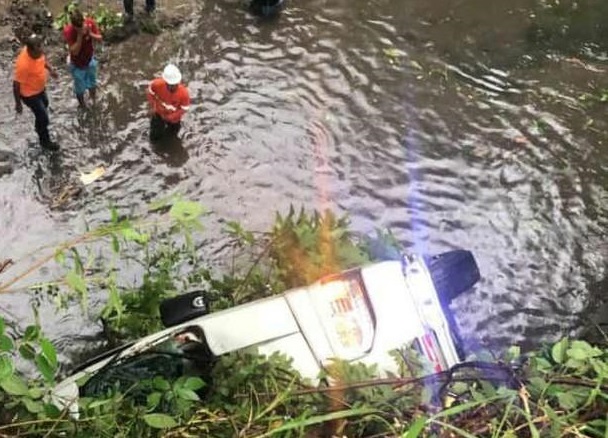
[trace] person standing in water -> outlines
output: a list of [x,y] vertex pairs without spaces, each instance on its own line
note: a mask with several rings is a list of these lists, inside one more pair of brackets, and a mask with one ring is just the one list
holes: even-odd
[[150,128],[150,138],[152,142],[156,142],[166,137],[176,137],[181,127],[181,119],[189,108],[190,100],[188,89],[181,83],[182,77],[181,73],[177,67],[173,64],[168,64],[164,69],[161,77],[151,81],[147,91],[147,97],[150,107],[149,113],[151,117]]
[[86,107],[84,97],[85,93],[88,89],[89,95],[94,104],[96,98],[97,76],[97,61],[94,55],[94,41],[98,42],[102,40],[102,36],[94,20],[89,17],[85,18],[79,9],[73,9],[70,14],[70,23],[65,26],[63,32],[64,38],[68,45],[69,49],[70,62],[69,67],[74,83],[74,90],[80,107]]
[[25,47],[21,51],[16,60],[14,72],[13,91],[15,102],[15,109],[18,114],[22,113],[24,104],[30,108],[35,117],[35,127],[41,147],[51,150],[59,150],[59,145],[50,139],[50,135],[48,130],[49,120],[48,110],[49,102],[46,92],[47,76],[47,70],[54,79],[58,76],[47,60],[42,50],[42,39],[39,35],[33,34],[26,41]]

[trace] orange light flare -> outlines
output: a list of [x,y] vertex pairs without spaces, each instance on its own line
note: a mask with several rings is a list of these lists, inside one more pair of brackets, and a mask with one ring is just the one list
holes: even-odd
[[323,117],[316,117],[310,124],[308,129],[313,148],[314,168],[314,182],[318,196],[318,209],[322,216],[321,223],[320,253],[326,267],[333,267],[337,266],[337,261],[331,239],[331,230],[328,218],[325,213],[330,210],[331,205],[331,201],[329,197],[329,178],[332,170],[328,156],[329,147],[333,142],[329,130],[322,121]]

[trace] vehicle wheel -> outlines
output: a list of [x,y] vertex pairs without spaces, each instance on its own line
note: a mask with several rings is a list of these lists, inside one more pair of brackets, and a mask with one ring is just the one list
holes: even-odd
[[471,289],[480,279],[480,272],[472,252],[460,249],[450,251],[426,258],[426,262],[431,276],[437,292],[441,300],[448,304],[455,298],[461,294]]
[[171,327],[192,319],[202,316],[208,313],[207,307],[204,298],[203,291],[197,290],[164,300],[160,305],[159,309],[162,323],[166,328]]

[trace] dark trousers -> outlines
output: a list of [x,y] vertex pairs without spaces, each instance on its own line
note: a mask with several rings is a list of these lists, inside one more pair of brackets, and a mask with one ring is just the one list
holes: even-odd
[[177,137],[178,134],[181,127],[181,122],[171,123],[164,120],[157,114],[151,117],[150,126],[150,140],[154,142],[161,140],[168,137]]
[[[134,15],[134,0],[123,0],[123,5],[125,13],[132,16]],[[147,12],[153,12],[155,9],[155,0],[146,0],[145,3],[145,8]]]
[[49,121],[48,110],[49,102],[45,90],[43,92],[33,96],[27,97],[22,97],[23,103],[31,109],[35,117],[35,128],[39,138],[41,145],[45,145],[51,142],[48,129]]

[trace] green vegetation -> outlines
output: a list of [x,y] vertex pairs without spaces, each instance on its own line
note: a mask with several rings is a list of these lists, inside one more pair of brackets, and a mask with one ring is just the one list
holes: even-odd
[[[93,18],[102,32],[111,29],[122,26],[123,24],[123,20],[122,13],[110,9],[103,3],[99,3],[95,9],[89,12],[85,11],[82,11],[85,16],[89,16]],[[74,2],[69,2],[64,8],[63,12],[56,17],[53,24],[56,29],[63,29],[65,25],[69,23],[71,11],[78,7],[78,4]]]
[[[0,320],[0,435],[15,436],[118,437],[183,437],[198,436],[227,437],[298,437],[302,436],[399,437],[461,436],[465,437],[576,436],[605,437],[608,432],[608,350],[568,338],[524,356],[515,347],[493,362],[473,358],[445,373],[427,374],[427,364],[408,347],[393,353],[401,372],[379,379],[376,368],[337,361],[325,372],[335,385],[315,387],[298,375],[284,355],[262,356],[251,350],[220,357],[203,376],[183,376],[179,367],[163,376],[141,375],[127,387],[106,387],[99,396],[84,396],[78,401],[78,418],[55,406],[49,394],[61,369],[55,348],[34,323],[22,333],[9,329],[8,321]],[[211,266],[205,247],[200,245],[206,211],[201,205],[178,198],[152,204],[143,219],[126,218],[113,207],[108,221],[67,242],[41,250],[39,262],[0,285],[0,292],[7,293],[26,288],[32,291],[36,307],[49,300],[60,309],[72,302],[79,302],[85,311],[101,318],[112,343],[119,343],[160,329],[158,306],[161,300],[194,287],[204,288],[212,311],[257,299],[372,260],[370,244],[350,231],[348,220],[329,213],[290,212],[277,216],[269,232],[251,232],[235,222],[225,222],[222,241],[228,249],[224,265]],[[23,285],[41,266],[55,263],[65,272],[52,282]],[[90,308],[90,295],[107,297],[101,308]],[[390,233],[378,233],[386,243],[395,243]]]

